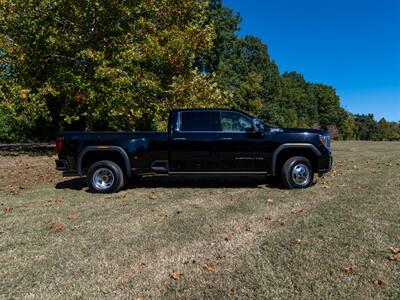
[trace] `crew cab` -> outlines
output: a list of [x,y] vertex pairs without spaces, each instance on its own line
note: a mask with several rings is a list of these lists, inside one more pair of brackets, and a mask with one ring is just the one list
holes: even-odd
[[239,110],[221,109],[184,109],[170,111],[167,132],[60,132],[56,139],[56,148],[58,155],[55,167],[66,175],[86,176],[88,187],[92,192],[107,193],[116,192],[123,188],[129,177],[137,178],[144,174],[193,175],[254,175],[281,176],[284,184],[287,188],[305,188],[312,185],[315,173],[321,176],[332,169],[332,157],[330,147],[330,136],[328,132],[313,129],[283,128],[270,127],[259,120]]

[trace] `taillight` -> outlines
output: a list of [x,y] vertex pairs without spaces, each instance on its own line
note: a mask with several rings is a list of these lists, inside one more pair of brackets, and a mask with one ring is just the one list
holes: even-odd
[[63,142],[64,138],[62,137],[57,136],[56,139],[56,150],[57,154],[60,153],[63,145]]

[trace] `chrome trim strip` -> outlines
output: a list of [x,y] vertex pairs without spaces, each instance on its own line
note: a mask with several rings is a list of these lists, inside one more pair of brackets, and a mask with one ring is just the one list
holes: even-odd
[[231,134],[233,133],[240,134],[245,134],[254,133],[254,131],[183,131],[179,130],[178,132],[183,133],[227,133]]
[[[253,133],[253,131],[203,131],[185,131],[181,130],[181,113],[186,111],[178,111],[177,116],[177,122],[175,131],[183,133],[233,133],[240,134]],[[237,113],[241,115],[246,118],[251,119],[252,117],[246,115],[238,111],[232,110],[224,110],[216,109],[214,110],[189,110],[186,112],[201,112],[208,111],[219,112],[220,116],[220,123],[221,121],[221,113],[224,112],[232,112]]]

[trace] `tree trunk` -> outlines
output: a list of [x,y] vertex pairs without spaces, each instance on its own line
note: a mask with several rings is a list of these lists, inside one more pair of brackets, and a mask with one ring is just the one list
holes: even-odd
[[85,131],[93,131],[93,118],[91,109],[89,106],[88,111],[88,112],[85,122]]

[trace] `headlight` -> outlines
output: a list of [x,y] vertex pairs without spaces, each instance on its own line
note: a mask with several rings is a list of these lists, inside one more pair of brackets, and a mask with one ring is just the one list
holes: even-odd
[[319,135],[319,140],[320,138],[321,145],[325,145],[328,149],[330,146],[330,135],[328,134],[326,135]]

